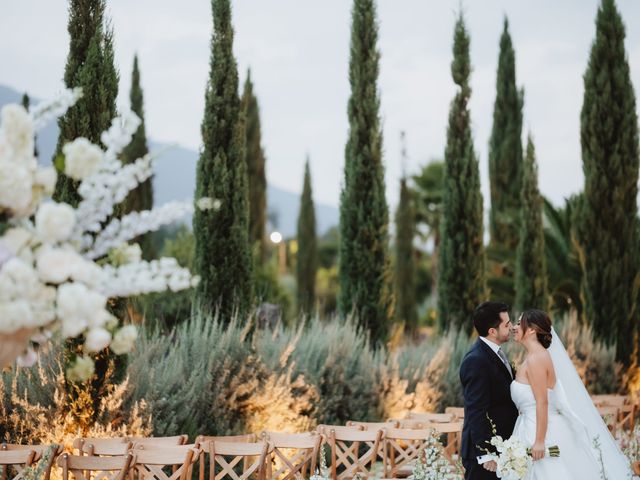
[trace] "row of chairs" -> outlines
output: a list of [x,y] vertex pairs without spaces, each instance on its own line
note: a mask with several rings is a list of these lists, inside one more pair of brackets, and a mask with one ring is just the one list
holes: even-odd
[[620,430],[633,430],[639,409],[631,397],[623,395],[592,395],[592,399],[596,407],[614,436]]

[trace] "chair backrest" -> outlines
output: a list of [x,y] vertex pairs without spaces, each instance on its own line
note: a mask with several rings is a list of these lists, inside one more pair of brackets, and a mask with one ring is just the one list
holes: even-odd
[[114,438],[76,438],[73,443],[73,448],[77,451],[78,455],[101,456],[112,456],[117,455],[121,456],[126,454],[131,445],[125,437],[116,437]]
[[408,419],[412,419],[426,422],[435,423],[446,423],[451,422],[455,420],[454,415],[450,413],[416,413],[410,412],[407,417]]
[[399,423],[397,420],[391,419],[385,422],[370,422],[350,421],[352,420],[346,422],[346,426],[360,426],[364,430],[377,430],[391,428],[397,428]]
[[449,414],[454,416],[454,420],[463,420],[465,415],[464,414],[464,407],[446,407],[445,410],[445,414]]
[[446,456],[449,460],[453,459],[455,455],[459,455],[461,450],[462,437],[463,421],[454,421],[456,422],[442,423],[438,422],[425,425],[425,429],[432,429],[441,435],[445,436],[444,451]]
[[[220,480],[228,478],[234,480],[245,480],[253,476],[259,480],[264,480],[266,476],[266,458],[271,449],[268,443],[264,441],[251,443],[241,442],[233,442],[211,441],[206,445],[206,450],[209,455],[209,480]],[[239,465],[242,460],[242,471],[238,472],[240,469]]]
[[139,445],[134,444],[134,449],[131,451],[134,455],[132,466],[138,480],[186,480],[191,478],[192,466],[195,461],[198,457],[199,451],[192,445],[183,445],[168,447],[160,446],[153,444]]
[[396,426],[395,428],[410,429],[423,429],[426,424],[431,423],[422,420],[412,419],[390,419],[389,422],[395,422]]
[[[23,477],[25,467],[32,465],[36,456],[36,452],[33,450],[9,450],[5,451],[0,451],[0,467],[2,471],[2,479],[21,480]],[[8,471],[10,467],[13,467],[14,475],[10,477]]]
[[160,437],[128,437],[127,440],[135,445],[134,446],[138,445],[148,445],[168,447],[173,446],[178,446],[185,445],[188,440],[188,435],[185,434],[183,435]]
[[[338,430],[331,428],[328,433],[328,441],[331,451],[331,473],[333,480],[352,479],[356,474],[367,477],[372,474],[372,468],[379,454],[380,446],[381,442],[384,437],[384,430],[370,431],[365,431],[345,428]],[[366,447],[361,450],[361,446]]]
[[384,442],[384,476],[387,478],[396,478],[401,477],[404,469],[408,475],[412,469],[412,465],[420,456],[423,451],[433,443],[434,430],[430,429],[388,429],[385,433]]
[[617,395],[606,394],[602,395],[592,395],[592,400],[596,406],[611,406],[620,407],[628,403],[628,397],[623,395]]
[[33,462],[37,462],[41,460],[47,451],[52,448],[55,448],[48,460],[44,470],[44,474],[41,480],[49,480],[52,467],[56,457],[61,454],[63,449],[60,445],[30,445],[10,444],[4,443],[0,446],[0,450],[5,451],[33,451],[35,454]]
[[[289,480],[293,480],[300,476],[303,478],[307,478],[315,472],[317,460],[322,439],[322,436],[316,432],[302,433],[291,433],[269,432],[267,431],[262,433],[262,438],[269,443],[272,449],[270,456],[271,461],[267,461],[267,471],[266,475],[268,479]],[[274,472],[272,468],[272,463],[277,466]]]
[[363,426],[358,424],[350,425],[346,426],[340,425],[333,425],[321,424],[316,427],[316,432],[323,435],[327,438],[330,430],[334,430],[336,433],[357,431],[361,431],[365,430]]
[[608,406],[597,406],[597,409],[604,421],[607,425],[613,435],[615,436],[617,431],[618,425],[618,417],[620,413],[620,408],[615,406]]
[[[218,441],[228,443],[254,443],[258,441],[257,435],[252,433],[251,434],[223,436],[212,436],[200,435],[196,438],[195,443],[200,452],[199,457],[199,480],[204,480],[206,465],[205,453],[208,443],[212,441]],[[245,459],[245,467],[249,459]]]
[[58,458],[57,465],[62,468],[62,480],[69,480],[73,479],[78,480],[124,480],[127,476],[132,465],[133,459],[133,455],[130,453],[120,456],[103,457],[95,456],[81,456],[64,453]]

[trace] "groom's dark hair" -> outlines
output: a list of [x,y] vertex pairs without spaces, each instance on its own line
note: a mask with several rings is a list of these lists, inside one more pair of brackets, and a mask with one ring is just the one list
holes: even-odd
[[503,312],[508,312],[510,308],[506,303],[486,301],[477,306],[473,313],[473,323],[476,330],[480,336],[485,337],[488,335],[489,329],[498,327],[501,322],[500,314]]

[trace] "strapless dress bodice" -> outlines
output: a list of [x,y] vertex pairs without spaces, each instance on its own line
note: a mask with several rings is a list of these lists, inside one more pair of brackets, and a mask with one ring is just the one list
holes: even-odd
[[[512,400],[518,409],[520,415],[535,415],[536,411],[536,402],[531,385],[522,383],[514,380],[510,387]],[[559,391],[562,387],[558,381],[553,389],[547,389],[548,398],[549,414],[561,414],[563,409],[561,398]]]

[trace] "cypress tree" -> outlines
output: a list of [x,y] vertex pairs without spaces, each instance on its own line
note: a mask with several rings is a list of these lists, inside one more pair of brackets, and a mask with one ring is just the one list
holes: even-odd
[[491,197],[490,230],[491,243],[513,250],[517,247],[521,188],[522,180],[522,143],[521,145],[523,94],[517,89],[515,74],[515,54],[508,28],[508,21],[505,17],[503,31],[500,41],[500,49],[496,85],[497,92],[494,106],[493,123],[489,147],[489,172]]
[[235,312],[243,313],[248,310],[251,300],[251,253],[249,241],[247,172],[245,157],[245,141],[244,120],[238,90],[238,77],[236,61],[233,55],[233,29],[231,21],[231,8],[229,0],[212,0],[213,30],[211,45],[210,73],[206,94],[205,111],[201,129],[203,141],[203,146],[197,166],[196,198],[208,197],[222,201],[219,209],[196,209],[193,222],[196,241],[195,266],[201,280],[196,291],[198,301],[205,310],[218,309],[224,321],[229,321]]
[[375,0],[354,0],[352,8],[352,22],[349,71],[351,93],[348,104],[349,132],[345,152],[345,176],[340,205],[339,292],[338,304],[341,314],[355,313],[362,327],[368,330],[373,341],[384,341],[387,335],[389,321],[393,316],[388,247],[388,211],[385,195],[384,168],[382,161],[382,136],[379,114],[380,99],[377,84],[380,54],[377,48],[378,31]]
[[529,134],[523,168],[521,202],[522,206],[520,224],[519,241],[516,258],[516,297],[515,308],[520,312],[529,308],[537,308],[543,310],[548,309],[547,278],[545,248],[545,238],[542,217],[543,201],[538,189],[537,168],[534,145]]
[[598,10],[596,21],[596,36],[591,49],[588,65],[584,78],[584,94],[581,115],[581,145],[585,183],[578,221],[578,238],[584,275],[583,289],[586,316],[601,339],[610,343],[617,342],[617,360],[627,363],[631,361],[638,316],[635,291],[638,277],[637,188],[639,163],[638,144],[638,122],[635,97],[624,43],[625,26],[613,0],[603,0]]
[[468,107],[471,91],[469,79],[471,69],[469,53],[469,38],[462,14],[460,14],[455,25],[453,52],[451,71],[454,82],[459,88],[451,104],[445,154],[441,235],[439,267],[438,298],[439,322],[441,329],[460,328],[469,333],[472,328],[470,318],[474,309],[485,297],[483,235],[483,213],[478,164],[472,140],[470,113]]
[[[109,127],[116,114],[116,104],[119,76],[114,64],[113,33],[105,18],[105,0],[70,0],[68,29],[70,37],[70,47],[64,74],[64,82],[67,88],[82,87],[84,96],[59,119],[59,135],[55,158],[59,156],[65,143],[79,137],[84,137],[99,145],[101,133]],[[63,172],[59,172],[54,199],[74,205],[78,204],[80,198],[77,192],[77,183],[68,177]]]
[[261,143],[261,129],[259,105],[253,90],[253,84],[251,80],[251,72],[248,70],[243,93],[242,102],[246,120],[246,151],[245,155],[247,166],[249,197],[249,240],[252,246],[257,247],[258,260],[260,264],[264,263],[266,256],[266,239],[265,234],[266,212],[266,194],[265,155]]
[[400,197],[396,215],[396,263],[395,267],[396,301],[395,313],[397,321],[404,323],[405,329],[411,336],[415,337],[417,333],[416,286],[416,274],[413,244],[415,229],[415,211],[413,199],[405,177],[400,181]]
[[[140,74],[138,61],[138,57],[136,54],[134,57],[130,95],[131,110],[139,116],[142,121],[138,129],[133,136],[131,143],[124,149],[123,156],[123,163],[131,163],[142,157],[148,153],[147,141],[144,117],[144,108],[143,93],[140,82]],[[153,191],[152,178],[149,178],[133,190],[129,194],[119,209],[119,214],[124,215],[133,211],[139,211],[150,210],[153,206]],[[150,234],[146,234],[135,240],[140,244],[145,258],[149,259],[154,257],[153,247]]]
[[308,158],[305,166],[304,181],[297,227],[297,234],[298,248],[296,268],[297,290],[297,302],[299,313],[311,313],[315,304],[315,294],[316,274],[318,262],[315,209],[312,195],[311,176]]

